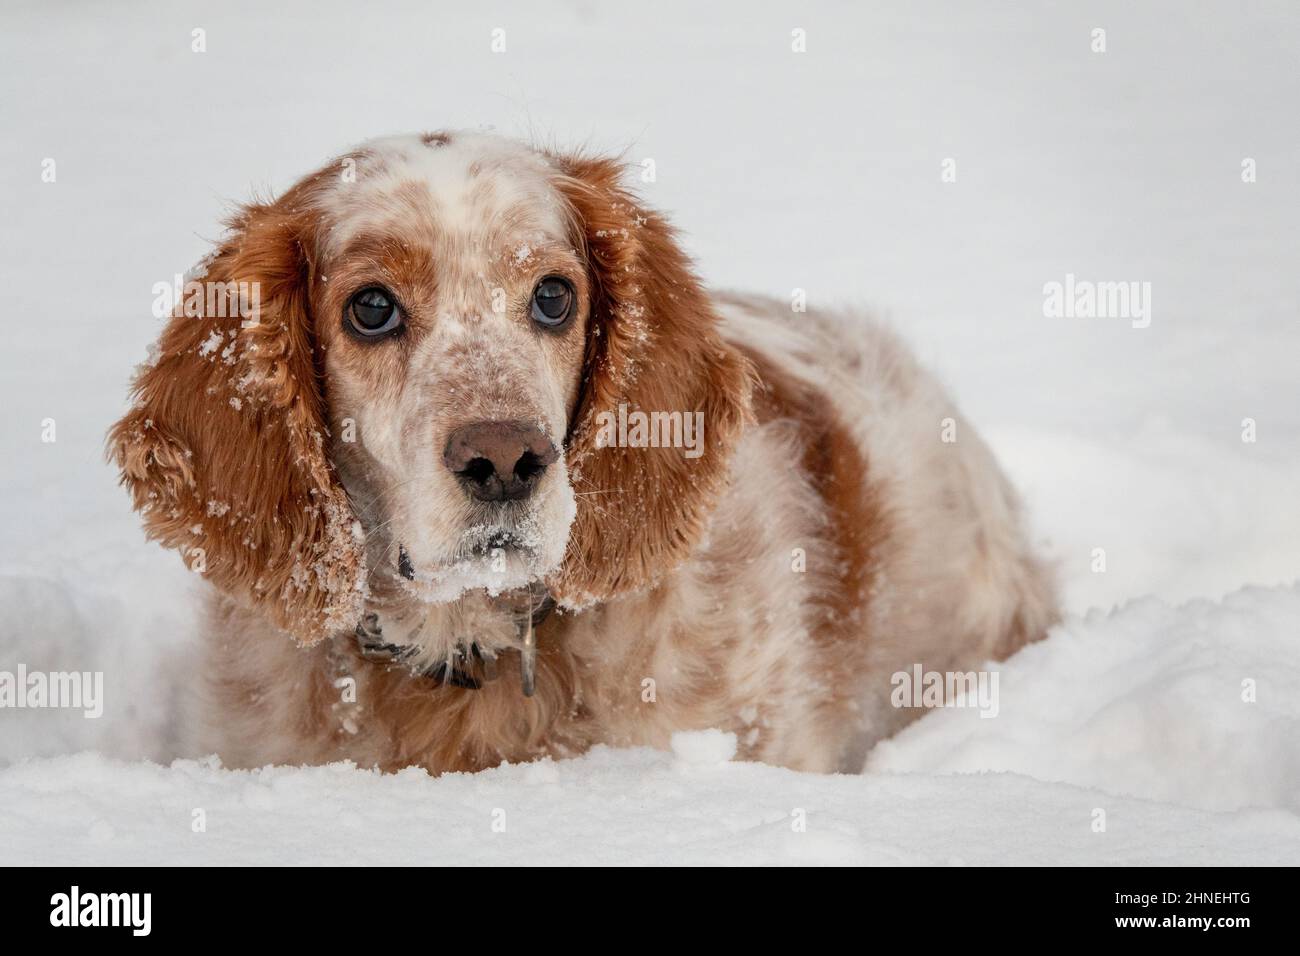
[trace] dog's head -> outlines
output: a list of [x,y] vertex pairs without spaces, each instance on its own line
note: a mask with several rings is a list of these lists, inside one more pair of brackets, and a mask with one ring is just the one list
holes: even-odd
[[[447,603],[467,590],[502,591],[543,582],[561,604],[578,607],[649,585],[688,554],[726,469],[729,450],[749,409],[747,365],[716,335],[716,316],[666,222],[621,187],[619,165],[608,160],[555,155],[486,134],[450,133],[372,141],[304,179],[273,203],[244,206],[218,250],[186,284],[154,353],[135,381],[135,404],[110,434],[110,447],[151,536],[181,551],[188,565],[307,642],[356,623],[366,599]],[[702,425],[693,450],[625,439],[627,415],[689,416]]]

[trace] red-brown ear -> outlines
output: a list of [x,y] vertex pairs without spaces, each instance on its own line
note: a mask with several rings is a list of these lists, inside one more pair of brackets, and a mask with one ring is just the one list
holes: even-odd
[[[578,504],[564,563],[549,587],[560,604],[578,607],[653,585],[665,573],[686,559],[698,541],[717,493],[726,480],[731,450],[750,414],[752,371],[746,360],[719,337],[717,314],[664,218],[643,206],[619,184],[622,167],[607,159],[555,157],[562,174],[557,184],[572,209],[591,273],[592,307],[581,395],[565,449]],[[601,447],[601,425],[618,415],[621,403],[630,412],[703,413],[703,451],[697,458],[671,447]]]
[[135,380],[133,409],[109,432],[109,448],[151,538],[181,551],[186,564],[244,602],[258,604],[280,625],[306,644],[357,621],[363,601],[364,561],[356,523],[326,455],[327,431],[306,296],[308,267],[302,219],[275,206],[248,206],[231,222],[232,233],[191,285],[162,333],[152,363],[142,367]]

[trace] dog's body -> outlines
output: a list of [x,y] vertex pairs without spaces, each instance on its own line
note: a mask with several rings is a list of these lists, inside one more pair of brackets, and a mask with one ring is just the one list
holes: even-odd
[[[238,766],[351,759],[364,766],[462,770],[580,751],[594,744],[666,746],[673,731],[717,727],[736,732],[741,757],[815,771],[858,771],[868,746],[916,713],[890,706],[891,675],[920,663],[927,671],[969,670],[1041,636],[1056,616],[1049,580],[1023,540],[1015,498],[985,447],[936,384],[888,331],[851,316],[796,312],[780,302],[704,293],[660,220],[619,188],[613,165],[534,152],[487,136],[442,134],[373,144],[352,155],[364,186],[352,193],[316,173],[274,206],[251,209],[210,268],[223,281],[260,274],[271,316],[208,347],[212,327],[178,316],[136,387],[141,400],[113,434],[114,449],[154,536],[189,553],[200,547],[214,590],[193,747]],[[703,448],[627,447],[599,429],[619,409],[700,414]],[[343,336],[326,316],[379,316],[384,306],[351,304],[382,279],[384,294],[402,302],[402,338],[367,342]],[[520,691],[528,633],[536,643],[536,694]],[[570,306],[552,329],[543,286]],[[228,363],[206,360],[229,341]],[[246,490],[216,472],[244,473]],[[544,596],[557,610],[533,616]]]

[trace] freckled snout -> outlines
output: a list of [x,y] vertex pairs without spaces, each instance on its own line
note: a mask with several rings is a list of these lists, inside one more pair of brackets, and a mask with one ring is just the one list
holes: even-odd
[[531,494],[548,466],[556,461],[558,452],[550,440],[538,427],[519,422],[485,421],[459,427],[452,432],[445,447],[444,462],[470,496],[480,501],[493,502],[525,499]]

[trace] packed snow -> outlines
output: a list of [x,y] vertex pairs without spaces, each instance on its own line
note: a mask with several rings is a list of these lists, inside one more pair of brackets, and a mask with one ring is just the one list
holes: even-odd
[[[1245,863],[1300,863],[1300,402],[1295,382],[1300,346],[1300,179],[1295,174],[1300,18],[1292,4],[1099,3],[1080,8],[944,3],[912,5],[661,4],[649,20],[638,6],[373,4],[362,14],[336,1],[273,9],[245,0],[221,5],[153,2],[120,9],[9,2],[0,13],[0,154],[7,198],[0,236],[8,296],[0,512],[0,670],[103,672],[102,717],[74,709],[0,708],[0,863]],[[345,765],[236,771],[174,747],[176,705],[193,677],[197,581],[175,556],[146,543],[102,451],[103,433],[125,408],[127,381],[159,330],[153,288],[200,262],[232,201],[282,189],[344,146],[379,134],[441,127],[485,127],[550,143],[624,152],[640,193],[671,214],[711,284],[882,312],[942,376],[1026,496],[1036,540],[1059,568],[1067,618],[1049,637],[999,666],[997,718],[960,706],[933,711],[874,749],[861,776],[816,776],[734,760],[735,738],[714,729],[676,735],[667,751],[597,749],[583,757],[432,778],[417,769],[387,776]],[[1151,283],[1142,320],[1046,315],[1045,286],[1077,280]],[[806,30],[806,53],[791,50],[794,29]],[[1106,52],[1092,52],[1095,28],[1106,29]]]

